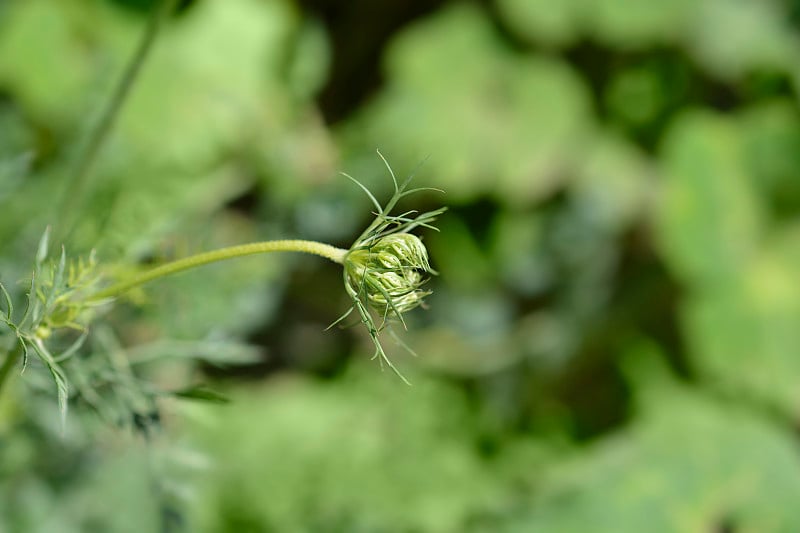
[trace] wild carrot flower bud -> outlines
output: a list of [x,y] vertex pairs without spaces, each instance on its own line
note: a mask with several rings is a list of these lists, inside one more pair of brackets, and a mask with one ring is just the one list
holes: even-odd
[[425,275],[429,273],[436,273],[430,267],[427,250],[419,238],[409,233],[389,234],[376,240],[370,244],[358,245],[347,254],[344,267],[347,292],[354,298],[361,297],[366,298],[370,305],[385,316],[395,316],[400,319],[400,314],[422,305],[424,297],[431,293],[421,288],[427,279]]
[[[447,209],[442,208],[427,212],[407,211],[396,216],[391,213],[402,198],[419,191],[439,189],[424,188],[408,189],[411,177],[400,184],[385,158],[378,152],[390,174],[394,185],[394,194],[386,205],[381,205],[368,189],[352,176],[343,173],[365,192],[376,209],[376,217],[357,239],[345,256],[343,262],[344,287],[354,304],[330,326],[340,323],[355,311],[375,345],[374,358],[378,358],[406,381],[387,356],[378,336],[389,326],[387,319],[397,319],[405,328],[404,313],[423,304],[423,299],[431,293],[421,287],[427,280],[427,274],[437,274],[430,266],[427,250],[421,240],[409,232],[420,227],[438,231],[432,223]],[[373,312],[381,316],[374,317]]]

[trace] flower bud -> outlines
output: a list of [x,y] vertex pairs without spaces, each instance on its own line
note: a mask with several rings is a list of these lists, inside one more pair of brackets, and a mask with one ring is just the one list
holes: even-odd
[[424,274],[434,273],[430,266],[426,248],[418,237],[408,233],[396,233],[373,239],[370,244],[353,247],[345,259],[345,279],[348,292],[353,298],[364,297],[376,309],[387,316],[399,315],[422,304],[424,297],[431,293],[420,288],[427,279]]

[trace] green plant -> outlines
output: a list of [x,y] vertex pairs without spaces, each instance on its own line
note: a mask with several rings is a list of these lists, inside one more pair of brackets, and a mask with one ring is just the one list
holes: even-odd
[[[328,244],[304,240],[274,240],[233,246],[185,257],[133,275],[99,288],[109,276],[98,264],[93,254],[86,260],[68,261],[63,247],[58,262],[48,262],[49,229],[41,240],[29,286],[26,308],[20,319],[15,320],[12,298],[4,287],[0,285],[5,301],[5,314],[1,320],[13,334],[14,340],[0,368],[0,389],[19,359],[24,371],[31,349],[46,366],[57,386],[60,410],[65,416],[69,394],[67,374],[61,364],[77,353],[86,338],[98,307],[106,308],[129,290],[159,278],[211,263],[251,255],[275,252],[298,252],[318,255],[342,265],[345,290],[352,300],[352,306],[330,326],[341,323],[355,310],[375,346],[374,357],[393,370],[403,381],[408,382],[391,361],[381,343],[380,336],[385,330],[397,338],[390,324],[395,321],[406,327],[403,314],[423,304],[423,299],[431,292],[422,288],[429,274],[437,274],[430,266],[427,250],[421,240],[410,232],[419,226],[436,230],[432,224],[446,208],[423,213],[408,211],[395,216],[391,214],[399,200],[425,188],[408,188],[411,177],[400,184],[385,158],[378,152],[390,173],[394,186],[394,194],[383,207],[370,191],[353,177],[344,174],[365,191],[377,210],[375,219],[347,251]],[[57,351],[48,347],[49,340],[57,336],[57,345],[63,345],[63,338],[76,330],[80,332],[77,338],[63,350]]]

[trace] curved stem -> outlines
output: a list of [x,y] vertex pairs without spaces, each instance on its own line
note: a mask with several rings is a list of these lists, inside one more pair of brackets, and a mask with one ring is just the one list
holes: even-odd
[[170,262],[139,274],[101,290],[90,297],[91,301],[96,301],[120,295],[130,289],[158,278],[210,263],[250,255],[274,252],[302,252],[322,256],[342,265],[347,251],[330,245],[313,241],[299,240],[276,240],[252,243],[224,248],[187,257]]

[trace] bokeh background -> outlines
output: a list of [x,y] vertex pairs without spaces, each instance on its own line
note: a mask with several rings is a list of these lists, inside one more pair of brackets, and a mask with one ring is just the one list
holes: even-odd
[[[406,207],[423,210],[449,205],[438,232],[422,231],[436,270],[428,310],[415,311],[403,339],[419,353],[418,359],[391,345],[390,354],[414,386],[380,370],[361,328],[322,331],[348,307],[338,267],[315,257],[258,257],[212,266],[157,283],[107,317],[89,348],[139,362],[160,360],[131,376],[162,387],[201,382],[231,398],[225,405],[163,399],[157,419],[117,392],[112,407],[131,411],[133,426],[109,427],[77,399],[64,434],[49,386],[18,386],[0,404],[0,531],[399,532],[526,531],[569,532],[790,532],[800,530],[800,43],[800,4],[795,0],[494,0],[476,1],[186,0],[163,28],[82,190],[66,191],[75,228],[65,244],[76,255],[96,249],[100,263],[122,268],[231,244],[273,238],[307,238],[347,247],[371,218],[369,200],[338,171],[352,174],[385,200],[392,183],[375,150],[379,148],[399,175],[415,174],[415,184],[446,190],[409,199]],[[55,224],[74,159],[139,41],[154,2],[146,0],[3,0],[0,4],[0,273],[6,286],[27,275],[44,225]]]

